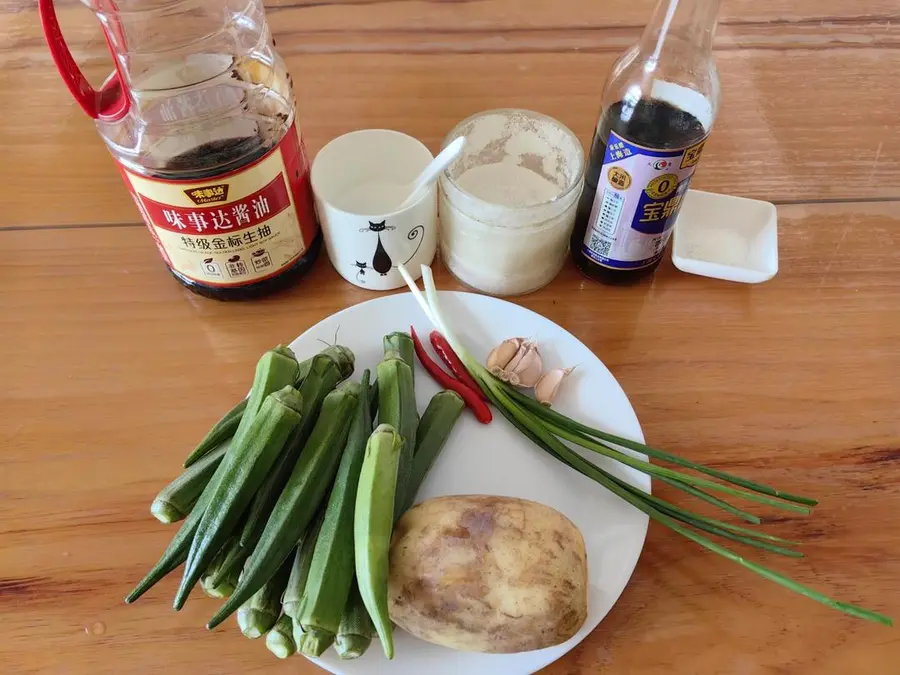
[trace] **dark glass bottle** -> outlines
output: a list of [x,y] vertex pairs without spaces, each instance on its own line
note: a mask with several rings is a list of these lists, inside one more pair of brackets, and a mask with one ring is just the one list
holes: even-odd
[[590,278],[607,283],[629,283],[651,274],[660,263],[690,181],[717,112],[719,83],[711,48],[720,0],[660,0],[641,40],[618,60],[604,89],[600,114],[591,148],[584,190],[579,204],[571,242],[571,254],[577,268]]

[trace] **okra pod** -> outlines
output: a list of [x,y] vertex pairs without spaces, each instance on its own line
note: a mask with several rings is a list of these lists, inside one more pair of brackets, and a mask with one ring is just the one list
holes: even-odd
[[184,461],[183,466],[187,468],[217,448],[234,435],[239,425],[247,405],[247,399],[243,399],[230,410],[208,431],[206,435]]
[[239,537],[235,535],[228,540],[207,570],[207,575],[212,572],[209,582],[212,586],[218,586],[227,578],[233,578],[236,582],[245,561],[249,554],[240,544]]
[[160,491],[151,504],[150,511],[161,523],[168,524],[181,520],[188,515],[217,469],[229,445],[227,440],[216,448],[193,463],[175,479]]
[[208,597],[223,599],[230,596],[238,582],[238,574],[237,569],[228,573],[223,573],[223,566],[233,550],[239,546],[236,537],[232,537],[219,552],[214,560],[201,577],[200,584],[203,591]]
[[384,352],[386,356],[392,353],[398,355],[403,361],[409,365],[413,373],[413,381],[415,372],[415,363],[416,359],[413,340],[409,333],[397,331],[384,336],[383,341]]
[[416,494],[425,478],[444,446],[454,426],[465,407],[465,402],[457,393],[444,389],[433,396],[420,420],[417,430],[417,446],[412,463],[412,467],[401,510],[401,515],[407,511],[415,501]]
[[288,583],[282,599],[283,612],[292,618],[296,618],[299,614],[299,607],[304,595],[316,542],[321,528],[323,513],[315,518],[314,523],[304,535],[293,558]]
[[186,561],[191,544],[196,531],[213,495],[216,491],[224,473],[224,464],[220,463],[215,473],[198,500],[191,512],[184,521],[156,564],[128,595],[125,599],[125,603],[132,603],[169,573]]
[[291,617],[283,613],[279,618],[275,625],[266,636],[266,647],[277,657],[281,659],[285,659],[295,654],[297,650],[293,635],[293,625]]
[[324,399],[343,379],[348,363],[351,370],[353,366],[352,353],[349,349],[336,345],[328,348],[311,359],[307,374],[299,390],[303,402],[302,421],[295,430],[276,464],[255,496],[251,504],[241,536],[241,544],[252,551],[270,514],[290,475],[319,415]]
[[[346,604],[354,573],[353,529],[356,495],[367,441],[373,427],[369,413],[369,370],[363,372],[359,397],[348,437],[326,508],[322,528],[316,542],[304,595],[297,618],[306,632],[317,636],[315,640],[307,640],[309,650],[326,649],[330,644],[327,635],[333,639],[339,628],[342,612]],[[308,655],[319,656],[322,652],[304,651]]]
[[287,347],[280,345],[275,348],[266,352],[259,360],[257,364],[252,387],[248,397],[246,407],[234,435],[232,447],[238,444],[242,437],[250,427],[258,414],[266,397],[270,394],[280,390],[289,385],[293,386],[298,378],[300,367],[292,351]]
[[377,372],[379,387],[379,423],[391,425],[399,434],[402,440],[397,481],[397,493],[400,497],[395,501],[395,519],[401,515],[407,486],[412,469],[412,463],[416,442],[416,434],[418,423],[412,368],[402,359],[388,354],[378,365]]
[[335,649],[341,659],[347,660],[359,658],[369,647],[375,631],[367,610],[360,595],[355,577],[352,582],[348,599],[335,640]]
[[[291,434],[300,422],[302,406],[300,395],[290,384],[268,396],[245,434],[234,439],[222,462],[223,474],[218,486],[199,524],[189,551],[183,577],[174,602],[175,609],[181,609],[189,593],[216,552],[239,525],[239,519],[267,475]],[[257,587],[254,592],[275,573],[279,565],[275,565]]]
[[208,624],[209,629],[217,626],[271,577],[294,547],[324,500],[332,484],[348,434],[352,415],[359,397],[359,383],[347,382],[326,396],[321,412],[305,447],[274,507],[235,592]]
[[354,516],[354,530],[355,566],[360,594],[378,632],[386,657],[392,660],[394,652],[391,621],[388,612],[388,556],[394,516],[399,464],[403,441],[396,429],[388,424],[381,424],[375,430],[368,441],[360,477]]
[[288,559],[281,566],[275,574],[248,600],[238,609],[237,618],[239,626],[243,634],[252,639],[257,639],[269,631],[275,624],[281,612],[281,598],[287,584],[293,560]]

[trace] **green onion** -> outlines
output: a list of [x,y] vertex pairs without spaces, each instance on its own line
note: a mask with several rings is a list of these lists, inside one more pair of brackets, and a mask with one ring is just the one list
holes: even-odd
[[[470,354],[445,323],[430,268],[422,265],[424,297],[404,266],[400,264],[399,269],[415,298],[429,319],[443,335],[493,404],[516,429],[544,450],[566,465],[598,483],[652,519],[705,548],[754,572],[762,577],[825,605],[856,617],[886,625],[894,625],[890,617],[850,604],[834,600],[779,573],[749,560],[704,536],[709,534],[756,548],[791,557],[801,557],[802,553],[781,545],[795,543],[752,529],[731,524],[684,509],[648,493],[613,475],[581,456],[563,441],[568,441],[644,473],[753,524],[759,524],[758,517],[706,492],[711,490],[774,507],[806,514],[817,500],[780,491],[775,488],[692,462],[658,449],[584,425],[542,405],[537,401],[496,378]],[[625,448],[724,481],[728,485],[656,465],[621,450]]]

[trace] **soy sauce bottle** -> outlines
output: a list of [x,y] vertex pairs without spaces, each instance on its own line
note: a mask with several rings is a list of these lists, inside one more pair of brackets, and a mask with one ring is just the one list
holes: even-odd
[[311,269],[322,243],[310,181],[310,165],[296,116],[292,82],[267,24],[263,0],[83,0],[98,18],[115,67],[99,90],[95,90],[80,71],[61,33],[53,0],[37,0],[52,57],[67,87],[83,110],[93,118],[167,268],[178,281],[195,293],[222,300],[255,298],[290,286]]
[[600,115],[591,149],[585,186],[578,208],[571,243],[572,259],[580,271],[592,279],[606,283],[629,283],[651,274],[659,265],[716,114],[719,96],[719,79],[711,50],[720,0],[660,0],[639,42],[618,59],[604,88]]

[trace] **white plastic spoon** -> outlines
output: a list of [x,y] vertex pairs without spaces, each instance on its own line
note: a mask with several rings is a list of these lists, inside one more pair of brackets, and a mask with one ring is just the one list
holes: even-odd
[[438,177],[459,155],[465,146],[466,138],[462,136],[453,141],[433,159],[410,185],[410,191],[404,201],[396,209],[401,210],[413,203],[422,189],[431,185]]

